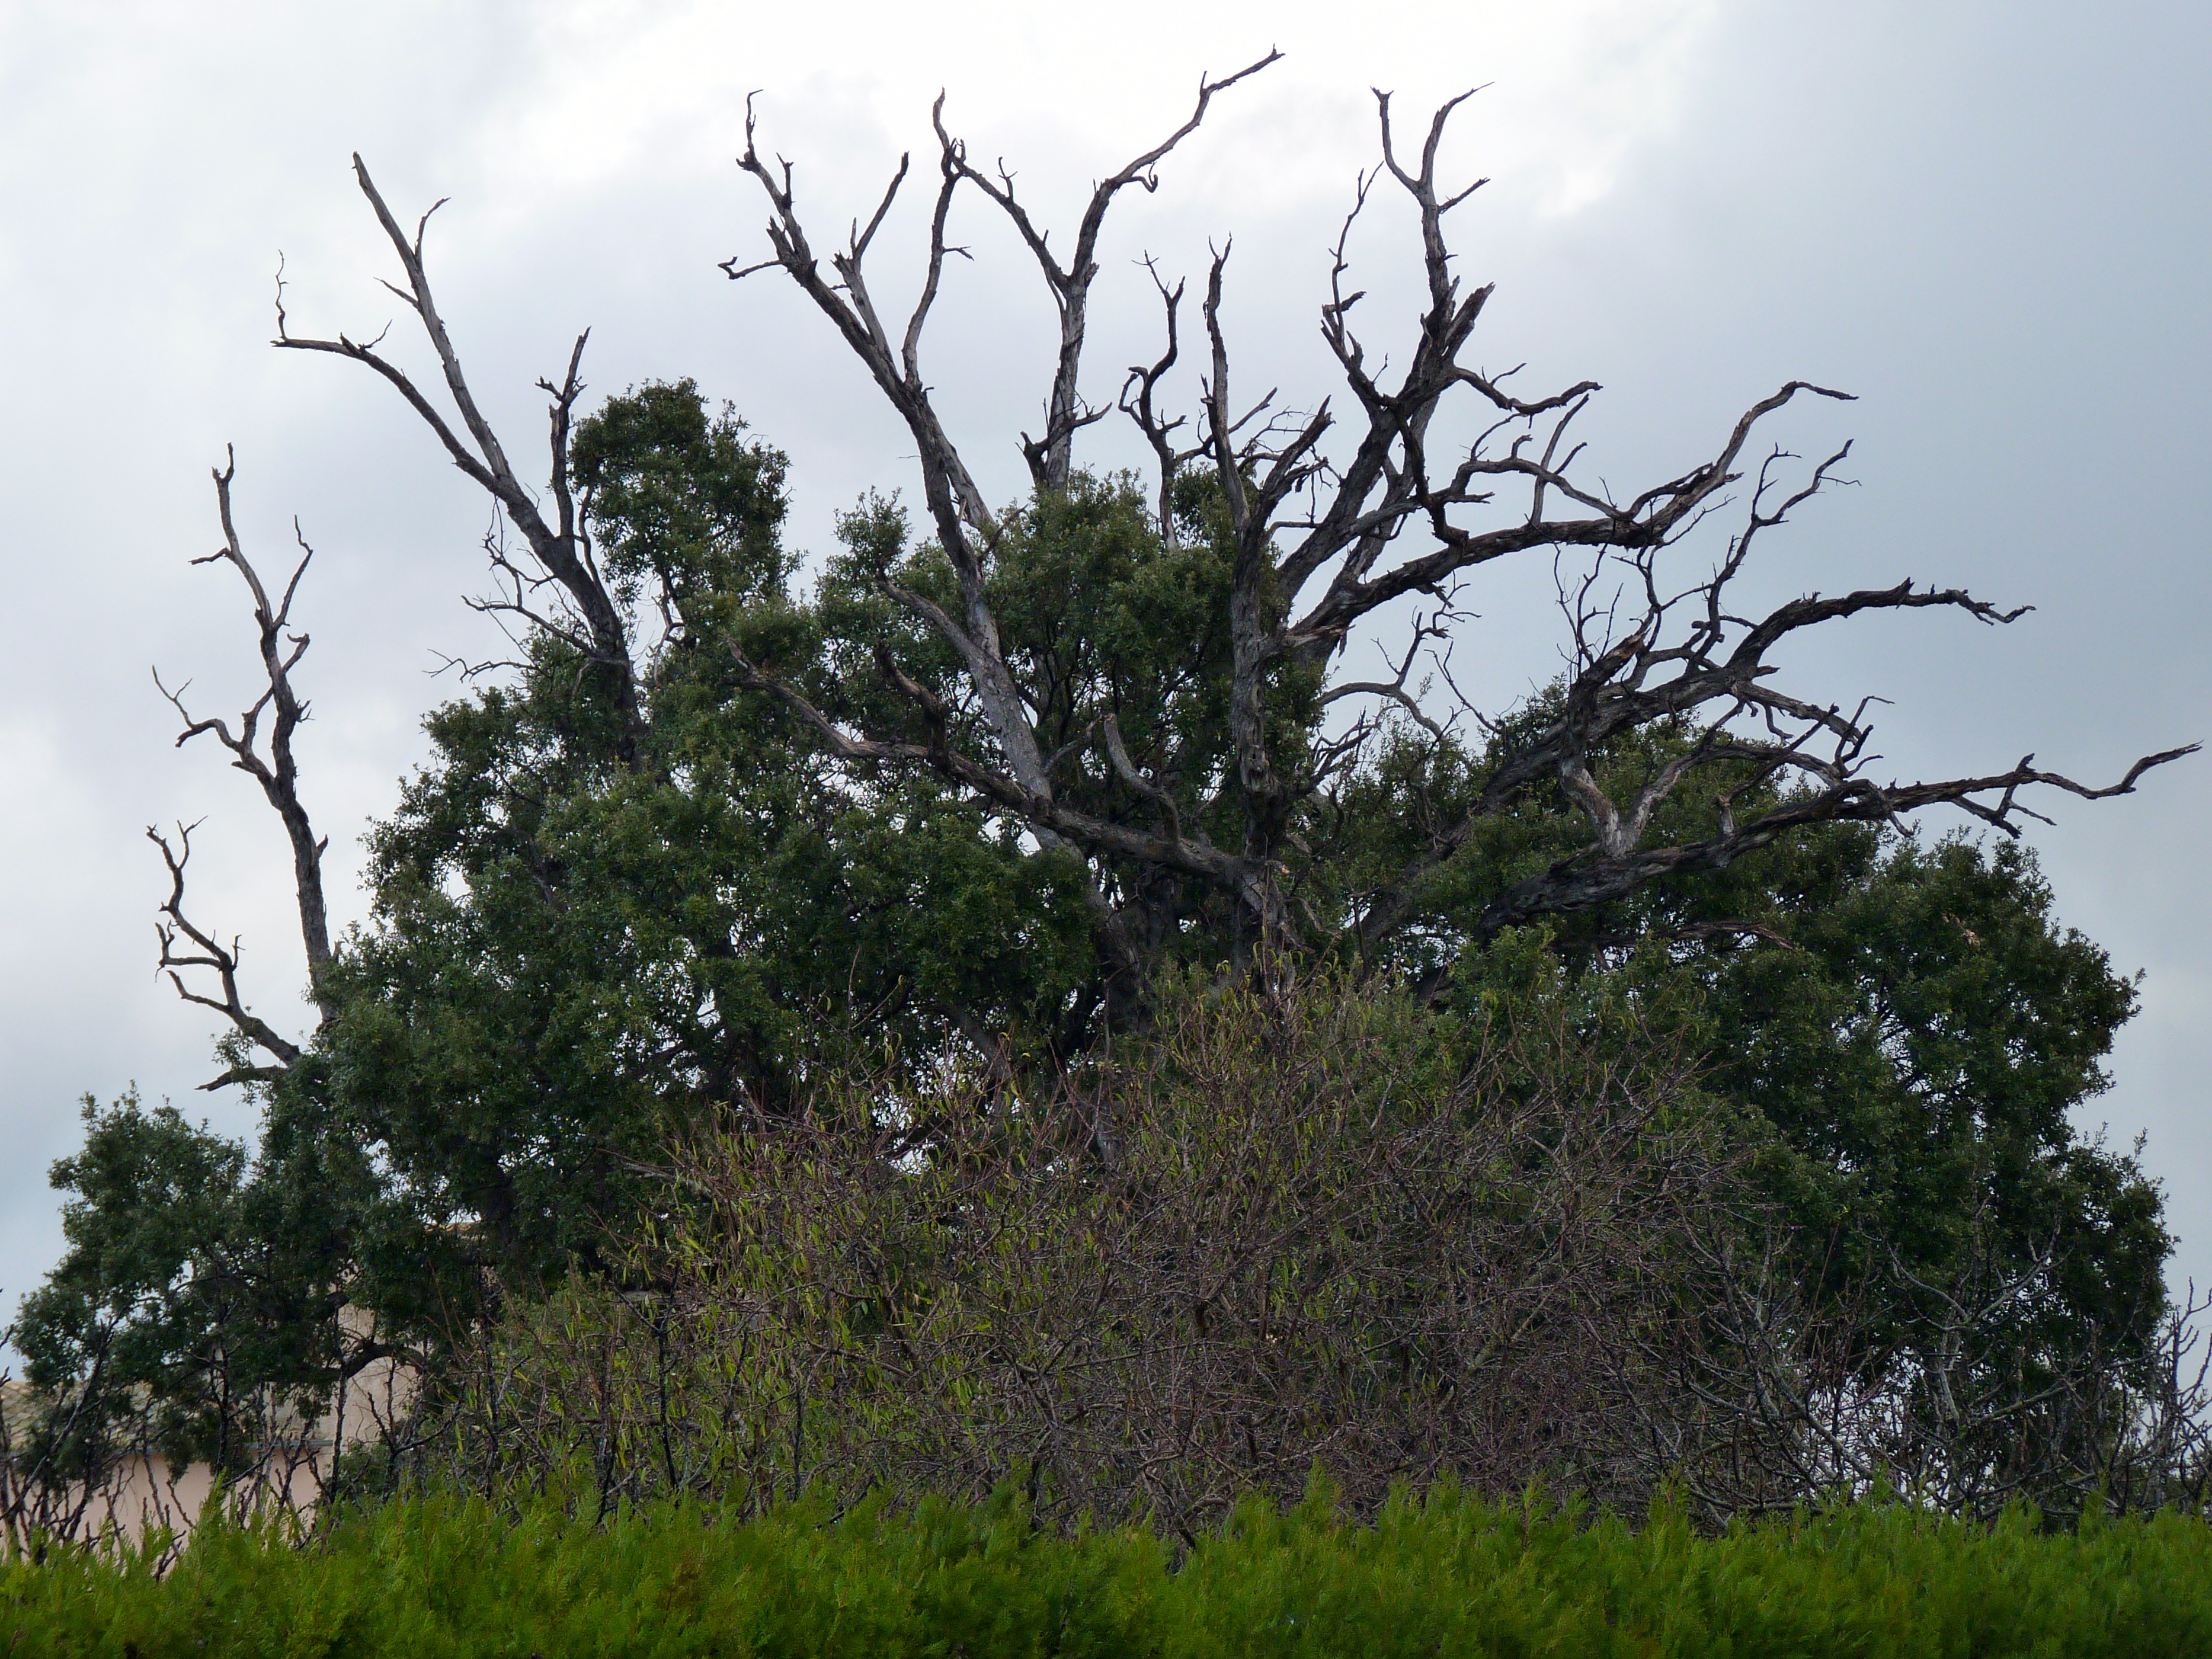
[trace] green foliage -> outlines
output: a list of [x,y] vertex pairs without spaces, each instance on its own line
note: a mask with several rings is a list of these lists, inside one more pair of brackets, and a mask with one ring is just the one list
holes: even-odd
[[1905,1281],[1957,1288],[1977,1273],[2034,1277],[2019,1322],[2022,1340],[2060,1351],[2141,1352],[2165,1310],[2162,1198],[2132,1158],[2076,1129],[2076,1116],[2109,1086],[2102,1062],[2136,997],[2098,945],[2059,923],[2033,854],[2009,842],[1990,848],[1959,836],[1931,842],[1836,825],[1698,880],[1662,884],[1612,915],[1503,939],[1465,963],[1462,983],[1479,1003],[1613,986],[1633,996],[1700,1058],[1705,1085],[1756,1110],[1775,1132],[1760,1155],[1765,1190],[1793,1229],[1798,1268],[1824,1297],[1845,1297],[1886,1279],[1894,1315],[1927,1304]]
[[579,426],[569,453],[574,482],[587,500],[587,516],[599,529],[600,550],[620,599],[634,605],[648,586],[686,629],[699,635],[713,624],[717,612],[751,599],[778,597],[793,566],[776,534],[785,513],[785,459],[773,449],[744,441],[744,425],[726,406],[719,418],[709,417],[694,382],[654,383],[612,400]]
[[[1136,477],[1074,475],[1065,490],[1036,497],[1006,514],[986,559],[984,592],[1042,750],[1054,757],[1055,799],[1069,810],[1149,832],[1159,829],[1165,800],[1179,825],[1229,845],[1243,841],[1249,807],[1237,783],[1228,720],[1231,647],[1220,622],[1229,601],[1235,552],[1216,483],[1200,469],[1178,480],[1177,537],[1164,538]],[[830,562],[815,602],[822,655],[802,681],[819,706],[867,732],[925,736],[913,702],[888,686],[879,662],[893,659],[948,707],[947,736],[962,750],[1002,763],[999,738],[969,694],[957,653],[896,594],[909,594],[957,614],[962,604],[948,560],[933,539],[912,544],[900,505],[872,495],[840,524],[847,551]],[[1146,963],[1169,969],[1237,958],[1248,922],[1217,888],[1134,858],[1094,851],[1087,859],[1095,896],[1140,917]],[[1320,674],[1313,667],[1284,659],[1268,672],[1270,738],[1296,754],[1313,748],[1321,731]],[[1115,985],[1115,969],[1103,956],[1066,986],[1060,1050],[1072,1054],[1102,1037],[1117,994],[1126,1012],[1137,988]],[[1097,734],[1109,719],[1155,794],[1141,793],[1100,751]],[[1317,833],[1322,812],[1301,825]]]
[[569,1258],[596,1259],[608,1224],[635,1208],[627,1170],[703,1113],[739,1103],[787,1112],[824,1024],[868,1023],[924,1045],[957,1030],[1006,1031],[1044,1012],[1090,953],[1077,897],[1060,862],[1024,855],[1009,833],[926,778],[845,781],[826,773],[768,698],[736,690],[726,634],[812,641],[817,625],[787,606],[788,558],[780,549],[781,456],[745,440],[732,416],[709,422],[688,382],[617,398],[579,428],[574,455],[610,567],[632,600],[649,596],[665,626],[645,688],[641,763],[617,763],[612,720],[562,642],[540,635],[518,682],[447,706],[429,720],[434,754],[372,841],[373,921],[348,941],[328,981],[339,1011],[325,1037],[327,1090],[361,1138],[380,1146],[427,1227],[469,1222],[490,1262],[520,1283],[557,1275]]
[[188,1123],[167,1103],[149,1112],[133,1091],[105,1111],[88,1096],[82,1104],[87,1141],[79,1154],[57,1162],[50,1175],[54,1188],[74,1195],[64,1206],[63,1226],[69,1252],[52,1280],[31,1298],[33,1331],[25,1352],[33,1382],[50,1386],[76,1376],[103,1353],[112,1352],[133,1369],[185,1363],[178,1327],[187,1321],[174,1295],[182,1266],[234,1231],[235,1201],[246,1160],[242,1147]]
[[544,1507],[512,1513],[457,1498],[392,1504],[349,1517],[304,1548],[271,1534],[215,1523],[198,1534],[170,1571],[76,1551],[0,1563],[0,1650],[62,1659],[594,1659],[1011,1654],[1207,1659],[1264,1656],[2189,1656],[2212,1646],[2212,1529],[2175,1515],[2053,1533],[2022,1512],[1983,1527],[1877,1503],[1837,1507],[1702,1537],[1663,1511],[1639,1531],[1534,1500],[1490,1505],[1445,1488],[1395,1502],[1370,1528],[1345,1523],[1321,1492],[1285,1513],[1255,1501],[1185,1554],[1140,1528],[1063,1534],[1034,1528],[1011,1493],[970,1510],[930,1501],[903,1513],[872,1501],[838,1518],[804,1504],[742,1524],[690,1505],[627,1511],[597,1528]]
[[126,1440],[182,1463],[203,1460],[228,1474],[250,1461],[274,1398],[325,1373],[335,1350],[334,1303],[315,1299],[330,1268],[331,1233],[289,1208],[310,1190],[306,1170],[282,1166],[289,1151],[282,1134],[272,1134],[252,1166],[241,1146],[190,1124],[171,1106],[146,1109],[133,1092],[104,1109],[85,1100],[86,1146],[52,1168],[52,1185],[72,1196],[64,1208],[64,1256],[46,1283],[25,1299],[14,1334],[26,1358],[28,1381],[52,1394],[53,1407],[34,1420],[28,1440],[13,1449],[20,1468],[39,1467],[70,1480],[98,1476]]
[[2141,1345],[2163,1310],[2162,1267],[2170,1247],[2157,1192],[2130,1159],[2079,1134],[2072,1116],[2108,1086],[2101,1062],[2136,998],[2100,947],[2053,920],[2051,896],[2030,854],[2008,842],[1988,850],[1960,839],[1884,842],[1856,829],[1834,831],[1769,860],[1759,893],[1744,892],[1742,877],[1698,894],[1701,906],[1765,904],[1796,948],[1739,951],[1700,965],[1711,1019],[1702,1040],[1714,1086],[1760,1104],[1789,1148],[1774,1171],[1832,1285],[1867,1271],[1869,1250],[1893,1251],[1917,1275],[1945,1280],[1978,1250],[1992,1249],[2010,1272],[2047,1253],[2052,1284],[2031,1316],[2046,1342]]

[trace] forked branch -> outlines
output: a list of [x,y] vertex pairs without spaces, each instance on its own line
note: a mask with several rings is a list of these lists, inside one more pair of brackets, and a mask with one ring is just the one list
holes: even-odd
[[643,720],[625,618],[595,567],[569,481],[569,443],[577,404],[585,388],[580,368],[589,331],[577,336],[560,382],[543,378],[536,384],[549,394],[549,520],[538,493],[522,483],[465,378],[449,330],[434,300],[423,252],[427,225],[443,199],[422,216],[411,237],[392,212],[357,153],[353,159],[356,180],[398,259],[406,283],[383,284],[414,313],[439,362],[452,417],[380,348],[384,334],[363,343],[342,334],[331,338],[295,336],[289,331],[279,274],[276,347],[329,354],[362,363],[392,385],[433,434],[456,466],[490,496],[498,511],[519,529],[534,559],[560,590],[579,620],[573,635],[588,645],[589,660],[604,673],[623,721],[622,759],[638,766]]
[[947,176],[957,176],[975,186],[1005,213],[1033,256],[1054,300],[1059,318],[1060,338],[1046,409],[1046,424],[1041,438],[1023,437],[1022,448],[1038,491],[1063,490],[1070,481],[1074,434],[1109,411],[1085,408],[1079,397],[1079,380],[1086,333],[1091,287],[1099,271],[1095,253],[1114,198],[1133,184],[1150,193],[1158,189],[1158,163],[1200,128],[1214,96],[1268,68],[1283,55],[1273,48],[1262,58],[1218,81],[1202,76],[1193,113],[1176,131],[1096,185],[1079,224],[1071,255],[1064,264],[1049,250],[1049,230],[1040,228],[1017,197],[1013,175],[1000,163],[993,177],[969,164],[964,143],[949,135],[941,120],[941,97],[934,119]]
[[[213,476],[224,544],[214,552],[191,561],[195,565],[226,562],[238,572],[251,597],[264,687],[234,726],[220,717],[195,717],[185,702],[183,685],[172,691],[155,672],[155,682],[182,720],[179,747],[208,732],[229,753],[232,765],[253,779],[284,828],[290,848],[301,933],[308,969],[310,994],[327,1023],[334,1009],[325,980],[332,950],[319,861],[328,842],[317,835],[299,793],[295,736],[309,713],[290,677],[308,647],[308,635],[290,631],[292,605],[313,552],[294,525],[301,556],[276,600],[242,548],[233,511],[232,488],[235,466],[234,453]],[[289,1066],[299,1052],[245,1009],[235,984],[236,946],[225,950],[185,918],[182,908],[191,832],[180,827],[176,849],[151,828],[147,833],[161,848],[173,880],[161,927],[161,966],[186,1000],[221,1010],[239,1031]],[[219,1000],[188,991],[179,970],[188,968],[216,971],[222,992]],[[190,940],[198,955],[178,955],[177,940]],[[262,722],[270,716],[264,750]],[[228,1073],[217,1084],[240,1079]]]
[[[145,833],[160,852],[171,878],[171,890],[160,912],[164,919],[155,925],[160,947],[158,970],[166,973],[181,1000],[221,1012],[240,1036],[272,1057],[274,1065],[234,1064],[200,1088],[211,1091],[240,1083],[272,1081],[284,1075],[298,1060],[301,1050],[252,1012],[244,1002],[238,981],[240,947],[235,939],[228,947],[190,920],[184,909],[186,868],[191,854],[191,836],[195,826],[179,824],[176,843],[150,825]],[[211,971],[216,975],[217,996],[196,990],[183,978],[185,971]]]

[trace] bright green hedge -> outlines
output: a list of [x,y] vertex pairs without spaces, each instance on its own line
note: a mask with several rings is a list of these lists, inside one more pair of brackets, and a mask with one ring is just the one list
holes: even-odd
[[1641,1530],[1444,1494],[1395,1506],[1372,1528],[1337,1522],[1321,1501],[1282,1517],[1254,1507],[1182,1560],[1140,1531],[1064,1537],[1030,1531],[1010,1503],[975,1512],[936,1507],[899,1517],[868,1509],[831,1524],[803,1506],[739,1526],[689,1511],[623,1516],[595,1530],[550,1512],[521,1518],[450,1499],[395,1504],[350,1521],[310,1547],[211,1525],[166,1576],[76,1553],[0,1564],[0,1655],[193,1659],[495,1656],[1021,1656],[1461,1655],[1912,1656],[2212,1654],[2212,1527],[2176,1516],[2043,1534],[2026,1517],[1981,1528],[1889,1506],[1864,1505],[1703,1537],[1663,1514]]

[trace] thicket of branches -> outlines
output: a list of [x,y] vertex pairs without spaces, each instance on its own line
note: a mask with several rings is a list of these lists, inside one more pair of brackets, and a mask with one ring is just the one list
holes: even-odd
[[842,1077],[805,1119],[750,1125],[682,1146],[666,1173],[669,1209],[632,1256],[626,1288],[579,1279],[486,1334],[393,1470],[514,1498],[550,1492],[588,1514],[673,1494],[757,1508],[807,1491],[843,1505],[871,1492],[981,1498],[1012,1482],[1048,1523],[1145,1518],[1192,1541],[1251,1492],[1293,1505],[1318,1469],[1356,1514],[1446,1478],[1498,1492],[1543,1484],[1637,1514],[1673,1483],[1711,1521],[1890,1486],[1948,1511],[1985,1516],[2026,1498],[2055,1515],[2206,1504],[2205,1370],[2182,1310],[2134,1355],[2021,1340],[2022,1281],[1992,1282],[1993,1251],[1937,1299],[1924,1331],[1882,1318],[1883,1283],[1820,1304],[1805,1294],[1750,1171],[1764,1137],[1624,1006],[1529,1005],[1470,1032],[1396,994],[1325,981],[1290,991],[1178,988],[1139,1056],[1046,1102],[1013,1102],[958,1066],[918,1091],[910,1077]]

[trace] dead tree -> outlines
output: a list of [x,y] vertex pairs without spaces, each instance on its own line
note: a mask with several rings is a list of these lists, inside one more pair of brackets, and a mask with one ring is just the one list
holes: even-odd
[[[183,700],[190,682],[172,691],[155,671],[155,682],[183,721],[177,745],[210,732],[232,757],[231,765],[253,778],[284,827],[292,853],[295,894],[312,997],[326,1024],[334,1010],[324,978],[332,955],[320,862],[328,838],[318,836],[300,797],[293,738],[310,711],[292,684],[291,673],[308,649],[309,636],[291,631],[291,607],[313,552],[294,526],[301,556],[276,601],[240,544],[232,506],[234,453],[214,476],[223,545],[192,564],[228,563],[238,571],[251,594],[264,688],[233,726],[221,717],[195,717]],[[301,1048],[252,1012],[243,1000],[238,980],[240,946],[235,938],[228,945],[191,919],[184,907],[193,827],[179,824],[174,842],[154,826],[145,831],[164,860],[172,884],[157,925],[161,966],[183,1000],[216,1010],[246,1047],[224,1073],[201,1087],[210,1091],[237,1084],[274,1082],[299,1061]],[[216,995],[194,988],[184,977],[187,972],[214,974]],[[265,754],[262,746],[262,720],[269,716]]]
[[[2019,617],[1962,591],[1912,582],[1798,599],[1754,617],[1735,614],[1729,592],[1758,541],[1831,482],[1849,447],[1794,476],[1787,452],[1758,440],[1764,423],[1797,399],[1849,394],[1796,380],[1752,404],[1706,460],[1625,496],[1583,476],[1571,429],[1600,388],[1590,381],[1524,399],[1468,358],[1492,286],[1466,287],[1455,272],[1446,221],[1484,182],[1446,187],[1437,163],[1455,98],[1435,112],[1416,157],[1401,154],[1388,94],[1377,93],[1381,162],[1359,179],[1328,268],[1318,325],[1342,385],[1302,415],[1281,412],[1272,393],[1241,405],[1234,388],[1225,244],[1212,259],[1200,313],[1205,340],[1194,416],[1164,414],[1164,383],[1179,361],[1182,288],[1152,274],[1166,314],[1166,349],[1154,364],[1132,368],[1115,404],[1086,401],[1080,373],[1103,223],[1123,190],[1158,188],[1159,164],[1202,123],[1214,98],[1274,62],[1275,52],[1230,76],[1201,80],[1194,112],[1173,133],[1095,185],[1063,260],[1005,169],[979,170],[935,106],[938,174],[917,302],[902,325],[879,309],[864,265],[911,166],[903,156],[878,205],[825,260],[806,231],[790,161],[763,156],[749,105],[742,166],[768,198],[768,258],[725,262],[732,280],[777,269],[797,285],[862,362],[913,438],[930,531],[957,582],[957,611],[884,575],[884,594],[948,646],[963,671],[956,703],[883,652],[880,670],[913,711],[904,729],[860,729],[837,720],[775,667],[739,659],[746,684],[772,692],[843,760],[931,769],[986,805],[1092,861],[1094,907],[1111,953],[1135,967],[1138,898],[1109,868],[1132,865],[1206,884],[1241,907],[1255,939],[1374,945],[1401,927],[1426,883],[1491,819],[1542,789],[1561,789],[1589,821],[1588,843],[1550,868],[1492,896],[1469,925],[1478,938],[1537,917],[1600,907],[1665,875],[1716,868],[1798,829],[1844,820],[1883,823],[1944,803],[2015,835],[2034,785],[2094,799],[2131,792],[2142,774],[2196,746],[2144,756],[2114,784],[2095,788],[2033,764],[1930,781],[1880,781],[1871,776],[1866,703],[1850,712],[1784,690],[1774,653],[1800,631],[1868,611],[1943,609],[1994,625]],[[1035,261],[1058,319],[1040,435],[1018,441],[1039,495],[1070,487],[1078,434],[1118,408],[1135,422],[1158,459],[1159,536],[1174,544],[1173,485],[1183,469],[1206,468],[1224,495],[1236,538],[1232,592],[1218,623],[1233,655],[1228,706],[1235,764],[1180,809],[1163,780],[1190,775],[1173,752],[1132,755],[1105,706],[1071,744],[1045,741],[1020,661],[1006,647],[988,592],[992,562],[1008,521],[986,501],[933,399],[921,344],[954,246],[947,225],[960,192],[975,191],[1002,213]],[[1466,813],[1433,829],[1418,857],[1338,915],[1317,916],[1293,902],[1284,854],[1299,815],[1354,769],[1379,717],[1292,745],[1271,737],[1271,680],[1288,664],[1327,672],[1394,601],[1449,594],[1494,562],[1540,555],[1589,558],[1593,578],[1570,592],[1570,668],[1553,719],[1500,750]],[[1400,196],[1416,218],[1426,299],[1410,347],[1377,353],[1357,330],[1348,238],[1378,191]],[[1688,725],[1696,740],[1620,799],[1595,781],[1593,757],[1658,721]],[[1701,580],[1669,581],[1668,555],[1749,480],[1747,508],[1717,566]],[[1144,805],[1142,817],[1113,817],[1070,804],[1066,769],[1089,764],[1115,775]],[[1442,738],[1401,671],[1395,683],[1339,683],[1328,695],[1399,713]],[[1714,811],[1711,833],[1674,841],[1654,836],[1657,809],[1700,789]],[[1222,844],[1196,827],[1218,807],[1241,808],[1242,842]],[[1463,447],[1437,441],[1438,422],[1467,409],[1483,429]],[[1608,579],[1621,583],[1628,611],[1589,599]],[[988,752],[954,733],[987,730]]]

